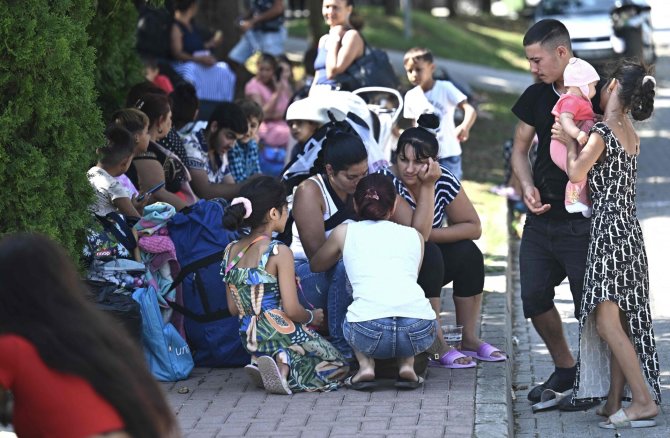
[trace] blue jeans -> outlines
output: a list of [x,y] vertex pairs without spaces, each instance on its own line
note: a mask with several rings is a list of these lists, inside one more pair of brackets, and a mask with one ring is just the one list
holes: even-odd
[[349,322],[345,319],[343,326],[344,335],[353,349],[367,356],[377,359],[382,359],[412,357],[427,350],[434,342],[437,331],[436,321],[401,317],[390,317],[360,322]]
[[554,305],[555,287],[568,277],[575,307],[575,316],[579,319],[590,233],[590,220],[585,218],[559,220],[529,214],[525,223],[520,247],[519,260],[521,295],[525,318],[531,318],[551,310]]
[[463,174],[462,167],[462,161],[461,154],[457,156],[452,156],[438,159],[439,164],[445,167],[461,182]]
[[343,334],[342,324],[345,319],[348,307],[353,302],[351,285],[346,275],[343,261],[339,260],[332,268],[325,272],[315,273],[311,271],[307,259],[295,259],[295,273],[299,277],[302,291],[298,291],[298,297],[301,304],[307,309],[316,308],[323,308],[326,312],[331,344],[336,348],[347,358],[353,358],[353,353]]
[[256,30],[249,30],[242,35],[239,41],[231,50],[228,55],[230,59],[240,64],[244,64],[248,58],[252,56],[255,52],[267,53],[274,56],[278,56],[284,53],[284,44],[287,37],[287,32],[286,28],[282,26],[278,32],[263,32]]

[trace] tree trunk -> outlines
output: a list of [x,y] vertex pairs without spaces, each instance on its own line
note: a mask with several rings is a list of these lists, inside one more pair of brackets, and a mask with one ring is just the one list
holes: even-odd
[[431,0],[415,0],[415,6],[416,10],[428,12],[431,12],[433,1]]
[[384,0],[383,5],[384,3],[384,7],[385,15],[390,16],[397,14],[398,4],[397,0]]
[[449,18],[453,18],[458,16],[457,10],[457,6],[458,0],[447,0],[446,3],[447,7],[449,10]]
[[308,39],[310,46],[317,46],[320,36],[327,32],[321,11],[322,9],[322,0],[307,0],[306,6],[309,11],[308,30]]
[[225,59],[228,53],[240,38],[240,34],[237,22],[240,16],[245,12],[238,1],[201,0],[199,4],[199,11],[195,21],[201,26],[215,30],[223,30],[224,38],[223,44],[216,49],[214,55],[219,59]]
[[492,0],[480,0],[480,11],[484,14],[490,14],[491,12]]

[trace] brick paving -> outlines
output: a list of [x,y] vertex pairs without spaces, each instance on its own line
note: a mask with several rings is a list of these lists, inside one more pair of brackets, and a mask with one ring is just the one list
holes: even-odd
[[[670,297],[668,286],[670,279],[665,251],[670,244],[670,142],[667,129],[667,122],[670,118],[670,82],[659,79],[654,119],[637,125],[641,138],[637,205],[639,218],[642,226],[649,260],[652,309],[657,346],[661,366],[662,404],[662,413],[657,419],[658,424],[656,428],[621,431],[620,437],[670,437],[670,425],[667,414],[670,410]],[[516,268],[517,245],[511,245],[513,263],[510,271],[514,287],[513,302],[513,333],[519,344],[515,347],[514,376],[515,391],[514,418],[516,437],[566,437],[580,435],[603,437],[613,437],[615,432],[597,428],[598,419],[593,410],[573,413],[554,411],[533,414],[526,398],[529,388],[547,379],[553,370],[553,364],[544,344],[530,322],[523,318]],[[573,305],[567,282],[557,288],[556,305],[563,318],[566,335],[575,352],[578,335],[578,324],[573,315]],[[656,78],[667,78],[670,71],[670,60],[666,54],[656,64]]]
[[[381,380],[382,386],[372,392],[360,392],[344,388],[328,393],[300,393],[289,396],[271,395],[251,384],[242,369],[196,369],[187,381],[163,384],[183,432],[186,437],[267,436],[304,437],[405,437],[470,436],[475,434],[482,437],[507,436],[507,401],[499,387],[507,385],[506,364],[486,363],[472,369],[451,370],[438,368],[427,368],[425,387],[411,391],[399,391],[393,387],[393,380]],[[504,277],[489,278],[489,284],[498,285],[486,298],[486,308],[493,308],[483,319],[482,330],[490,342],[504,345],[508,341],[500,327],[499,318],[506,312],[496,310],[505,299],[504,288]],[[445,309],[453,319],[453,305],[450,288],[443,291]],[[477,379],[487,380],[489,384],[477,385]],[[185,387],[189,392],[181,394]]]

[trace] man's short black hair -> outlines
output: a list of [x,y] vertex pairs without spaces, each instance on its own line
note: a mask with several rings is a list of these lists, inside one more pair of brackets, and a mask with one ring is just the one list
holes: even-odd
[[247,133],[248,129],[248,124],[246,116],[239,106],[231,102],[222,102],[213,111],[208,121],[207,130],[210,131],[211,129],[212,122],[216,122],[218,126],[218,130],[225,128],[229,129],[238,134],[242,135]]
[[523,42],[524,47],[538,43],[545,48],[553,50],[559,46],[564,46],[572,52],[570,37],[568,30],[562,22],[554,19],[544,19],[537,22],[529,28],[524,37]]

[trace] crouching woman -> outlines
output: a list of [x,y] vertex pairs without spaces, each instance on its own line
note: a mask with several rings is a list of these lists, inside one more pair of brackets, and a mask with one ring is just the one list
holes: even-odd
[[353,289],[353,303],[349,306],[343,326],[344,336],[353,349],[360,366],[358,373],[344,381],[348,387],[359,390],[375,388],[375,359],[397,358],[399,372],[395,387],[412,389],[418,387],[424,382],[414,371],[414,356],[427,350],[436,338],[436,316],[417,281],[418,272],[423,256],[424,239],[415,229],[388,221],[396,208],[396,193],[390,178],[380,174],[373,174],[365,177],[358,183],[354,195],[354,207],[359,217],[359,222],[340,225],[334,229],[326,242],[309,262],[313,272],[324,271],[332,267],[341,256]]

